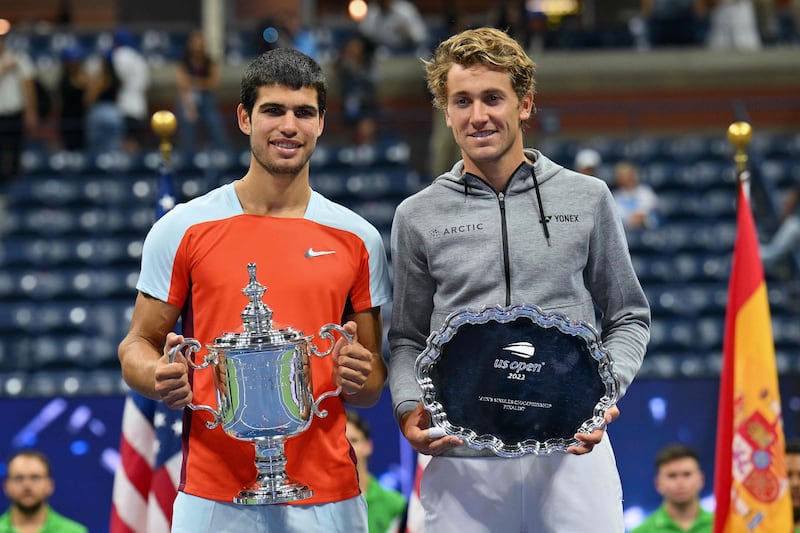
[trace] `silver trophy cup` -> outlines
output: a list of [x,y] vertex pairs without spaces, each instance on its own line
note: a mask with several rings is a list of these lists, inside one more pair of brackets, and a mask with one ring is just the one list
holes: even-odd
[[290,327],[272,330],[272,311],[261,301],[266,288],[256,280],[256,265],[251,263],[246,265],[251,279],[242,292],[251,300],[241,315],[245,332],[223,334],[211,345],[206,345],[208,352],[201,364],[195,363],[193,355],[201,349],[201,343],[189,337],[170,351],[170,362],[178,352],[183,352],[190,366],[196,370],[212,368],[218,407],[189,404],[190,409],[208,411],[214,418],[205,425],[211,430],[220,425],[226,434],[237,439],[254,442],[256,457],[255,462],[258,473],[254,485],[243,488],[233,501],[238,504],[253,505],[284,503],[308,498],[314,493],[305,485],[288,478],[285,469],[284,439],[306,431],[314,415],[323,418],[329,413],[319,408],[321,401],[341,393],[341,388],[327,392],[314,399],[313,395],[310,356],[324,357],[332,352],[335,341],[332,331],[337,331],[351,344],[353,339],[340,325],[328,324],[321,328],[319,336],[330,341],[330,349],[321,353],[311,342],[312,337]]

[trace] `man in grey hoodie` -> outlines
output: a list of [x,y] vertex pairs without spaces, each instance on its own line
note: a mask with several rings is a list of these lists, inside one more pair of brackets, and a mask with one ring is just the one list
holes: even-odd
[[[389,337],[391,352],[389,378],[395,416],[406,439],[420,453],[432,455],[420,486],[427,532],[623,533],[622,490],[614,456],[605,428],[574,436],[578,443],[565,453],[496,457],[491,451],[469,448],[455,435],[439,437],[429,433],[430,417],[420,402],[421,391],[415,376],[415,362],[431,332],[439,329],[451,311],[488,305],[535,304],[547,312],[561,312],[571,319],[594,323],[597,307],[602,341],[612,357],[622,396],[640,367],[649,338],[650,310],[630,260],[625,236],[611,193],[604,181],[566,169],[534,149],[523,148],[523,127],[534,111],[534,64],[517,42],[500,30],[482,28],[461,32],[440,44],[431,60],[424,63],[435,106],[442,108],[464,159],[428,187],[403,201],[396,210],[391,241],[394,272],[394,299]],[[620,413],[614,405],[605,412],[605,423],[611,423]]]

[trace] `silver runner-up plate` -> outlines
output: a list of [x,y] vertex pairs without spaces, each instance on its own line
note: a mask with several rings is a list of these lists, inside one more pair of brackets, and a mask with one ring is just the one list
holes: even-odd
[[449,315],[440,329],[429,336],[426,347],[416,360],[416,378],[422,389],[422,403],[431,415],[431,428],[440,427],[445,434],[458,436],[471,448],[488,449],[498,456],[513,457],[529,454],[543,455],[566,451],[569,446],[581,444],[573,435],[605,427],[604,414],[618,400],[619,382],[613,370],[613,363],[595,328],[586,322],[570,320],[562,313],[546,313],[534,305],[517,305],[508,307],[494,306],[456,311]]

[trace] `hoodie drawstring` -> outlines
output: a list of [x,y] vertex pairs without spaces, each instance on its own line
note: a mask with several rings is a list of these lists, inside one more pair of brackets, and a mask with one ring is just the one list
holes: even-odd
[[534,184],[540,216],[541,217],[539,221],[543,228],[544,233],[548,246],[550,246],[550,238],[549,229],[547,223],[547,218],[545,215],[543,208],[543,203],[541,197],[538,180],[536,176],[535,172],[531,166],[531,175],[533,179]]

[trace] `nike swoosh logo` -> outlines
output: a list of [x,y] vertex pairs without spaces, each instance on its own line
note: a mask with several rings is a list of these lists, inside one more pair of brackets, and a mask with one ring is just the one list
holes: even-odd
[[337,252],[335,251],[316,251],[312,249],[314,248],[308,248],[304,254],[305,258],[310,258],[322,256],[327,255],[334,254]]

